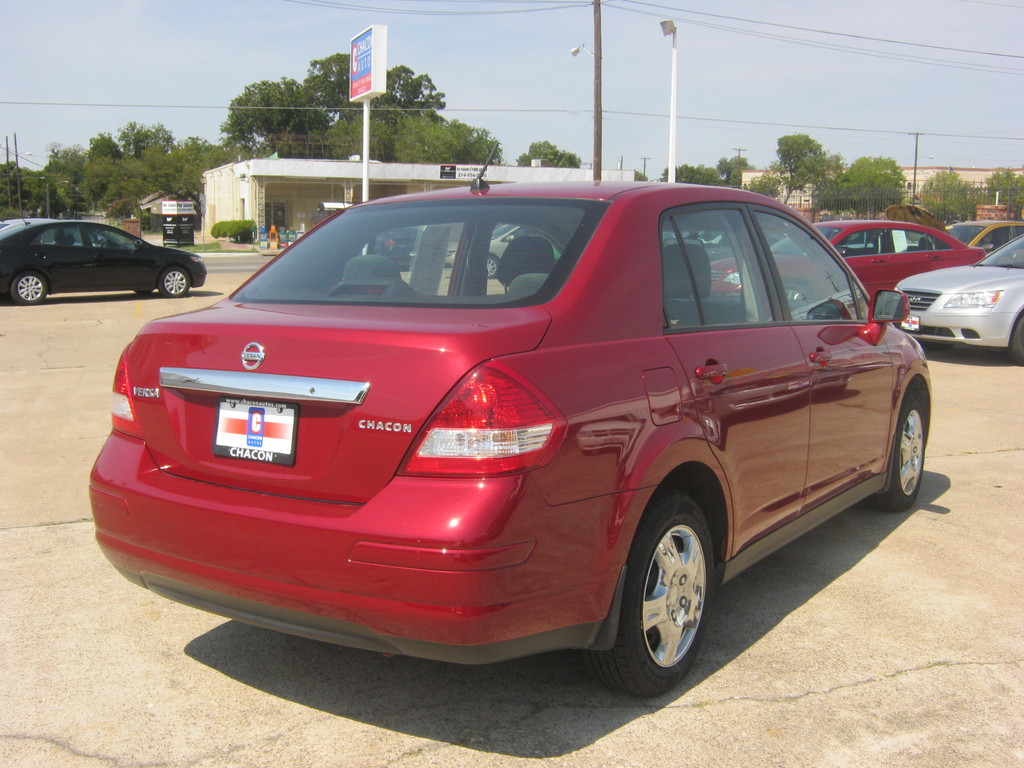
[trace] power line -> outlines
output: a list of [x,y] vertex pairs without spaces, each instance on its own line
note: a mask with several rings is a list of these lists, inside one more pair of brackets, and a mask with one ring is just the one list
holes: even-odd
[[613,3],[647,6],[684,13],[752,24],[832,36],[882,43],[988,56],[1024,59],[1024,55],[974,50],[924,43],[920,43],[849,33],[758,20],[701,11],[697,11],[641,0],[608,0],[607,5],[612,8],[619,7]]
[[[200,105],[64,102],[22,101],[0,100],[0,105],[56,107],[155,109],[236,110],[296,110],[361,111],[360,107],[342,106],[308,107]],[[834,126],[734,119],[688,115],[678,115],[679,120],[812,130],[822,130],[889,135],[909,135],[907,130]],[[438,112],[455,113],[560,114],[590,116],[593,110],[589,107],[580,109],[564,108],[462,108],[449,106]],[[949,133],[943,132],[921,131],[921,135],[936,137],[1002,141],[1024,141],[1024,137]],[[605,115],[666,119],[667,114],[605,109]],[[411,112],[423,112],[422,108],[385,107],[378,111]]]

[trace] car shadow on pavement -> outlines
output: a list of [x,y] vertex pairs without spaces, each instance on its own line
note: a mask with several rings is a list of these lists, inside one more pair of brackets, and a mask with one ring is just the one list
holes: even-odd
[[[184,650],[189,657],[255,689],[311,708],[392,731],[485,752],[532,758],[554,758],[582,749],[639,718],[670,705],[687,706],[686,693],[736,659],[792,613],[861,561],[911,515],[880,513],[862,504],[842,513],[722,586],[705,644],[686,681],[677,690],[646,702],[607,691],[590,676],[582,659],[575,652],[559,652],[485,666],[464,666],[360,651],[282,634],[230,620],[189,642]],[[950,487],[947,477],[927,472],[917,510],[942,511],[933,504]]]

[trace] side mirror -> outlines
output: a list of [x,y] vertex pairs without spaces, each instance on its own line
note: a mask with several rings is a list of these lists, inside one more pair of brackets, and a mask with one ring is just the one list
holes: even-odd
[[144,241],[142,240],[135,240],[134,243],[134,250],[138,251],[142,249],[144,245]]
[[872,323],[887,323],[904,321],[909,315],[909,300],[905,293],[894,290],[880,290],[875,293],[872,302],[870,316]]

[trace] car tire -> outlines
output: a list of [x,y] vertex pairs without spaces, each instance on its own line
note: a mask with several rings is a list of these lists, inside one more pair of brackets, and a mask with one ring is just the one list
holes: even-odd
[[705,631],[716,579],[709,530],[700,508],[691,497],[676,491],[658,491],[652,499],[638,528],[628,558],[618,631],[614,646],[608,651],[587,651],[586,656],[592,671],[606,685],[634,696],[646,698],[666,693],[680,682],[695,658]]
[[191,279],[188,272],[182,268],[178,267],[169,267],[161,273],[157,285],[157,289],[163,297],[170,298],[183,298],[188,294],[191,284]]
[[9,294],[13,302],[20,305],[31,305],[41,303],[46,296],[48,291],[45,278],[39,273],[34,271],[27,271],[17,275],[10,285]]
[[493,254],[489,254],[487,258],[486,264],[487,278],[495,278],[498,268],[499,261],[498,257]]
[[884,511],[899,512],[907,510],[915,501],[919,493],[923,477],[928,425],[927,412],[919,396],[910,391],[906,396],[900,410],[897,428],[894,435],[887,479],[887,489],[871,498],[872,505]]
[[1008,354],[1011,360],[1019,365],[1024,365],[1024,314],[1017,319],[1009,341]]

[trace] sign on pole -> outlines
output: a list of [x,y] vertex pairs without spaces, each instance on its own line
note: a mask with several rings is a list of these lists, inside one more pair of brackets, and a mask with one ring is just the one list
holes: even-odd
[[372,25],[351,40],[350,67],[350,86],[349,101],[363,103],[362,199],[363,203],[369,199],[369,170],[370,100],[387,92],[387,27],[383,25]]
[[366,102],[385,93],[387,88],[387,26],[374,24],[369,27],[351,40],[350,69],[350,87],[349,100],[356,102]]

